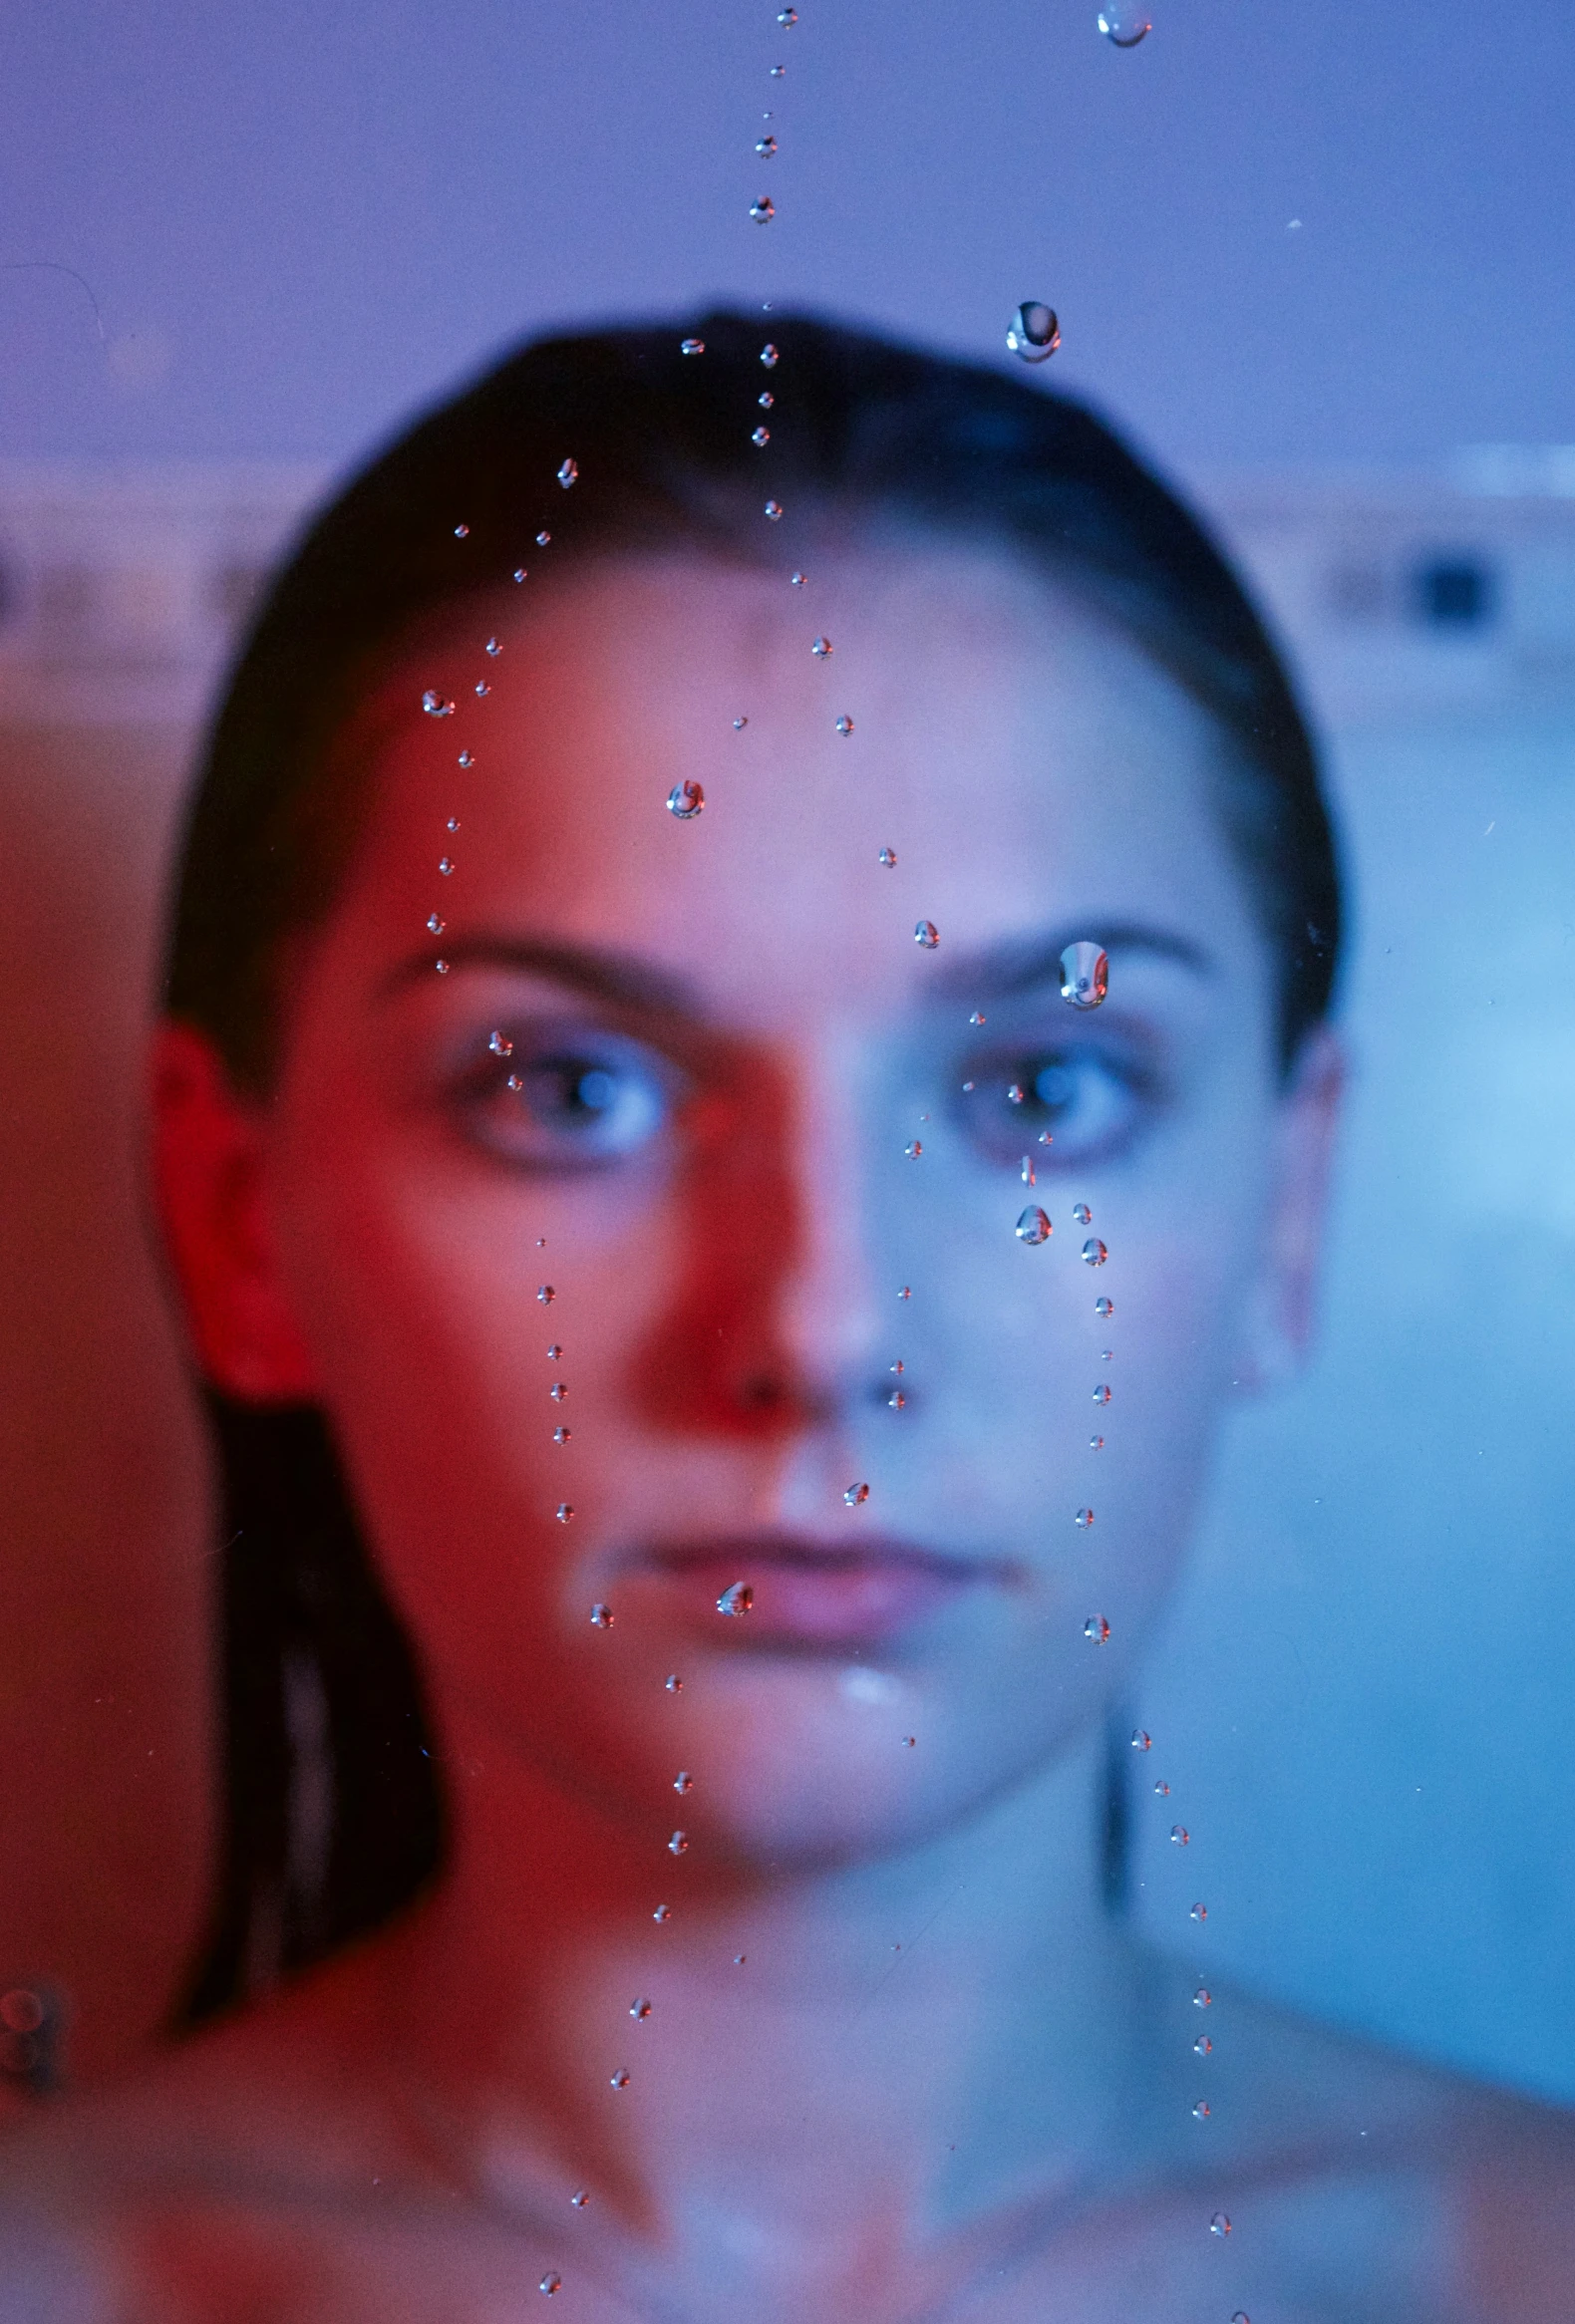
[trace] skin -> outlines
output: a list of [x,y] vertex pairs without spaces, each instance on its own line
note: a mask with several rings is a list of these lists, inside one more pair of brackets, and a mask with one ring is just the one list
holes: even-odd
[[[1205,2070],[1190,1976],[1145,1954],[1100,1903],[1094,1842],[1102,1728],[1169,1589],[1230,1401],[1287,1373],[1304,1345],[1340,1059],[1322,1032],[1283,1076],[1273,1047],[1273,966],[1217,812],[1220,740],[1204,716],[1131,642],[990,556],[902,542],[827,559],[807,586],[698,563],[604,567],[401,661],[349,739],[373,767],[369,814],[333,912],[288,962],[281,1071],[266,1101],[242,1099],[199,1034],[169,1026],[157,1055],[158,1188],[199,1362],[237,1397],[317,1400],[331,1419],[384,1580],[420,1649],[453,1800],[454,1857],[437,1894],[397,1927],[79,2118],[38,2168],[73,2228],[48,2264],[125,2287],[126,2315],[457,2319],[535,2313],[537,2274],[561,2269],[564,2315],[884,2319],[1204,2314],[1278,2297],[1281,2315],[1457,2315],[1488,2262],[1432,2136],[1463,2150],[1489,2116],[1431,2077],[1232,2001]],[[1086,1014],[1062,1001],[1058,953],[1076,937],[1107,947],[1109,999]],[[1376,2205],[1381,2237],[1324,2230],[1343,2202]],[[1208,2218],[1228,2202],[1258,2235],[1209,2238]],[[1055,1234],[1031,1248],[1013,1223],[1037,1201]],[[705,787],[700,817],[664,811],[685,778]],[[717,1612],[732,1581],[756,1592],[750,1614]],[[428,686],[462,706],[444,721],[418,708]],[[1484,2153],[1525,2140],[1493,2115]]]

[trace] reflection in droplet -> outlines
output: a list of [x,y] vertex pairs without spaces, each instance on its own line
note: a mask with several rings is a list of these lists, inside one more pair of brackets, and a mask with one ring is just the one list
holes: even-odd
[[887,846],[879,851],[878,861],[884,868],[894,868],[897,862],[897,857],[895,851]]
[[562,488],[568,489],[577,481],[579,473],[577,462],[571,457],[563,460],[556,472],[556,478]]
[[553,1382],[549,1388],[549,1397],[555,1402],[561,1403],[566,1397],[568,1391],[564,1382]]
[[446,718],[453,715],[455,708],[453,701],[446,698],[436,690],[429,689],[424,691],[422,698],[422,709],[430,716],[437,718]]
[[1091,940],[1080,940],[1068,946],[1061,954],[1062,997],[1068,1004],[1081,1010],[1091,1010],[1102,1004],[1107,995],[1108,975],[1107,956],[1100,946]]
[[452,876],[456,867],[452,859],[446,856],[440,859],[438,868],[441,875],[446,876]]
[[691,337],[684,339],[681,343],[681,354],[685,356],[696,356],[703,355],[705,351],[705,344],[703,340]]
[[612,1626],[614,1618],[612,1610],[608,1604],[598,1601],[591,1609],[590,1618],[592,1625],[606,1630]]
[[[467,747],[458,754],[457,763],[462,769],[469,769],[475,764],[474,754]],[[451,819],[449,827],[456,830],[459,826],[457,819]]]
[[551,539],[550,531],[542,530],[535,537],[536,545],[543,547],[549,544]]
[[1078,1224],[1086,1226],[1092,1224],[1092,1211],[1088,1203],[1080,1201],[1073,1206],[1073,1217]]
[[1095,1520],[1095,1513],[1091,1507],[1082,1507],[1076,1513],[1075,1522],[1080,1529],[1087,1530],[1093,1527]]
[[694,819],[703,811],[705,803],[704,789],[698,781],[687,778],[671,789],[666,802],[670,812],[679,819]]
[[1107,1641],[1110,1634],[1110,1626],[1106,1618],[1102,1615],[1092,1615],[1084,1624],[1084,1636],[1092,1642],[1102,1644]]
[[1113,1313],[1113,1304],[1109,1298],[1102,1297],[1096,1301],[1095,1309],[1096,1315],[1102,1319],[1108,1319]]
[[1007,333],[1007,347],[1025,362],[1037,364],[1048,359],[1061,345],[1061,337],[1058,319],[1054,310],[1042,301],[1025,301],[1016,309]]
[[896,1389],[886,1399],[888,1407],[896,1411],[900,1411],[906,1408],[907,1399],[902,1389]]
[[914,940],[923,950],[935,950],[939,942],[938,932],[934,923],[927,919],[922,919],[916,923],[914,931]]
[[870,1488],[867,1482],[856,1482],[845,1489],[842,1496],[844,1503],[850,1507],[862,1506],[869,1500]]
[[811,652],[814,657],[820,659],[826,659],[830,657],[833,651],[832,642],[826,637],[820,634],[811,643]]
[[905,1302],[911,1300],[911,1289],[907,1286],[900,1287],[897,1296],[899,1300]]
[[1105,1264],[1107,1256],[1106,1246],[1099,1238],[1092,1238],[1083,1245],[1082,1255],[1084,1260],[1092,1269]]
[[776,206],[770,196],[763,196],[751,205],[749,215],[757,223],[769,222],[776,216]]
[[483,650],[489,658],[495,658],[500,655],[502,650],[500,642],[495,635],[487,639]]
[[753,1587],[742,1581],[730,1586],[720,1595],[716,1602],[719,1613],[734,1617],[740,1617],[748,1613],[754,1603]]
[[1040,1246],[1049,1240],[1053,1232],[1052,1223],[1043,1209],[1036,1205],[1030,1205],[1022,1211],[1016,1223],[1015,1232],[1018,1239],[1029,1246]]
[[784,28],[789,28],[795,25],[798,20],[797,12],[795,8],[788,6],[778,12],[777,23]]
[[1032,1155],[1024,1155],[1021,1160],[1020,1173],[1022,1183],[1033,1188],[1037,1184],[1037,1172]]
[[454,528],[454,537],[461,539],[469,537],[470,529],[469,523],[459,523]]
[[546,1349],[547,1359],[556,1362],[561,1356],[563,1351],[561,1344],[554,1342]]
[[1103,1449],[1105,1441],[1102,1435],[1095,1435],[1090,1437],[1090,1449],[1097,1452]]
[[589,2199],[588,2190],[582,2188],[575,2191],[570,2197],[573,2207],[580,2209],[585,2207]]
[[1151,29],[1151,20],[1141,5],[1131,5],[1129,0],[1106,0],[1098,17],[1098,28],[1111,44],[1123,50],[1138,46]]

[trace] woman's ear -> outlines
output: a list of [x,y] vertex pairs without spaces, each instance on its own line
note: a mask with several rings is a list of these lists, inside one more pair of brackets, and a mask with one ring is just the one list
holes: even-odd
[[266,1120],[262,1106],[237,1094],[213,1042],[190,1025],[166,1020],[156,1037],[152,1062],[155,1186],[166,1246],[183,1298],[187,1324],[201,1370],[211,1384],[238,1402],[269,1405],[309,1401],[315,1388],[311,1362],[279,1277],[265,1201]]
[[1315,1333],[1317,1284],[1334,1147],[1347,1073],[1345,1049],[1331,1028],[1319,1024],[1306,1035],[1278,1102],[1259,1281],[1236,1363],[1236,1384],[1251,1393],[1282,1385],[1302,1367]]

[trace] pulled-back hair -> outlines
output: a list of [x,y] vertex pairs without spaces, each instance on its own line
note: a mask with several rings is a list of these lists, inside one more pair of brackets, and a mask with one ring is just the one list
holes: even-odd
[[[688,324],[611,330],[529,344],[408,430],[316,517],[279,573],[233,672],[206,744],[180,857],[167,960],[167,1009],[209,1033],[241,1088],[266,1093],[280,1052],[282,949],[328,913],[356,843],[370,768],[334,746],[392,660],[467,605],[520,587],[522,603],[593,558],[690,553],[751,567],[800,561],[808,544],[890,530],[993,547],[1073,593],[1137,641],[1209,714],[1219,731],[1219,809],[1275,964],[1280,1057],[1288,1064],[1329,1004],[1340,930],[1339,874],[1314,749],[1283,665],[1244,589],[1197,519],[1090,411],[1034,382],[797,315],[760,324],[722,312]],[[412,1657],[365,1559],[327,1435],[314,1414],[249,1411],[212,1399],[226,1498],[227,1834],[216,1926],[192,2008],[215,2007],[257,1975],[298,1965],[383,1918],[419,1887],[441,1851],[439,1795]],[[302,1841],[303,1760],[313,1753],[321,1806],[316,1844]],[[770,443],[751,440],[771,387]]]

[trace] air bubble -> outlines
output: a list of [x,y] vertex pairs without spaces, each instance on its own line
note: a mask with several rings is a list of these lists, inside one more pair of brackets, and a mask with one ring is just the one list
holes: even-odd
[[742,1581],[730,1586],[720,1595],[716,1602],[718,1612],[726,1616],[741,1617],[751,1610],[754,1600],[752,1586]]
[[685,356],[699,356],[705,354],[705,342],[698,338],[686,338],[681,343],[681,354]]
[[666,1845],[669,1853],[677,1857],[687,1852],[689,1846],[688,1835],[681,1830],[675,1830]]
[[811,644],[811,654],[818,659],[828,659],[833,651],[832,642],[826,637],[822,635],[816,637]]
[[1102,1005],[1107,994],[1108,972],[1107,954],[1093,940],[1079,940],[1068,946],[1061,954],[1062,998],[1070,1005],[1081,1010],[1092,1010]]
[[1092,1210],[1086,1202],[1078,1202],[1073,1207],[1073,1217],[1078,1224],[1088,1227],[1092,1222]]
[[770,196],[763,196],[751,205],[749,215],[757,223],[768,223],[776,216],[776,206]]
[[1025,301],[1016,309],[1007,333],[1007,347],[1025,362],[1037,364],[1046,360],[1057,351],[1061,343],[1059,324],[1055,311],[1042,301]]
[[1103,1242],[1097,1238],[1092,1238],[1083,1245],[1082,1256],[1086,1264],[1093,1268],[1097,1268],[1106,1263],[1107,1251]]
[[870,1488],[867,1482],[860,1481],[849,1485],[844,1491],[842,1497],[844,1504],[850,1507],[859,1507],[867,1503],[870,1495]]
[[1108,1297],[1102,1297],[1096,1301],[1095,1309],[1097,1317],[1103,1319],[1107,1319],[1113,1315],[1113,1303]]
[[1091,1507],[1083,1507],[1076,1512],[1075,1522],[1080,1529],[1088,1530],[1093,1527],[1095,1520],[1095,1514]]
[[422,709],[430,716],[437,718],[446,718],[454,714],[455,704],[436,690],[426,689],[422,697]]
[[666,803],[669,811],[679,819],[687,820],[697,818],[705,807],[704,787],[697,781],[687,778],[670,790]]
[[604,1630],[612,1626],[614,1618],[611,1606],[603,1602],[597,1602],[591,1607],[590,1617],[591,1625]]
[[752,432],[751,440],[758,447],[763,449],[770,440],[770,431],[764,426],[759,426]]
[[1102,1615],[1092,1615],[1084,1624],[1084,1636],[1092,1642],[1102,1644],[1107,1641],[1110,1634],[1110,1626],[1106,1618]]
[[1097,17],[1098,29],[1113,45],[1121,49],[1131,49],[1139,45],[1151,29],[1151,20],[1142,7],[1128,4],[1128,0],[1106,0]]
[[568,489],[578,480],[579,471],[576,460],[570,457],[563,460],[556,472],[556,478],[561,488]]
[[1053,1232],[1052,1223],[1043,1209],[1035,1204],[1024,1208],[1016,1223],[1015,1234],[1019,1240],[1032,1247],[1040,1246],[1049,1240]]
[[844,714],[835,720],[835,731],[844,737],[850,735],[854,730],[854,723],[851,717]]
[[914,930],[914,940],[923,950],[935,950],[939,942],[938,932],[933,922],[926,919],[922,919],[916,923]]
[[896,868],[897,858],[895,851],[887,846],[879,851],[878,861],[884,868]]

